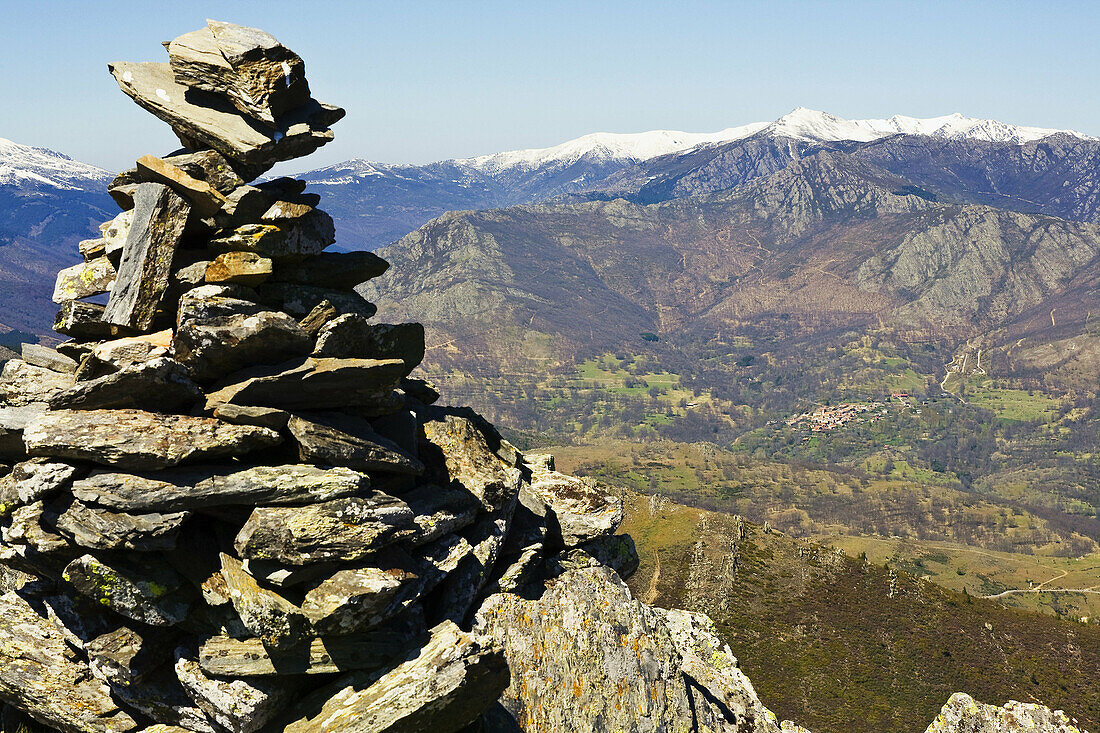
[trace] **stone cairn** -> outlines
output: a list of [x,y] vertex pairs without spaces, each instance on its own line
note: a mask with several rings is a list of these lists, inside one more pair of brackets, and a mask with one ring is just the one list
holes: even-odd
[[59,273],[53,299],[61,305],[54,329],[70,339],[53,349],[31,344],[2,370],[0,432],[3,595],[0,599],[0,687],[6,731],[23,718],[59,731],[386,731],[457,731],[477,720],[510,683],[501,645],[470,628],[483,601],[539,588],[570,567],[632,560],[632,544],[612,536],[622,517],[621,504],[586,482],[555,472],[549,456],[523,456],[474,412],[432,405],[439,396],[429,382],[409,376],[425,354],[421,325],[371,323],[375,310],[354,288],[388,266],[371,252],[325,253],[334,242],[334,224],[302,181],[286,178],[250,183],[277,163],[308,154],[333,139],[329,128],[345,111],[312,99],[301,59],[263,31],[213,21],[166,44],[170,63],[116,63],[108,67],[125,94],[172,127],[184,148],[164,157],[144,156],[108,186],[122,213],[101,227],[102,237],[79,243],[84,261]]

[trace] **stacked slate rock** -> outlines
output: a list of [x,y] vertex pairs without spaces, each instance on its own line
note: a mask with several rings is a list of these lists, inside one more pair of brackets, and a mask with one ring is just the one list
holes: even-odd
[[490,594],[538,593],[554,575],[601,558],[633,561],[629,540],[612,536],[622,516],[620,503],[586,482],[556,472],[549,457],[527,459],[472,411],[432,406],[438,395],[429,383],[409,376],[425,353],[421,325],[372,323],[374,308],[353,290],[388,266],[371,253],[324,253],[334,241],[333,222],[298,179],[251,182],[278,162],[308,154],[333,138],[329,127],[344,111],[312,100],[301,59],[263,31],[211,22],[166,44],[170,63],[120,63],[109,66],[124,93],[171,126],[185,148],[163,157],[144,156],[108,188],[123,212],[79,247],[85,261],[59,273],[54,298],[61,305],[55,328],[70,339],[54,349],[28,345],[0,377],[0,457],[9,467],[0,482],[4,592],[0,600],[0,689],[6,725],[21,715],[60,731],[190,730],[195,731],[456,731],[476,721],[509,685],[509,671],[498,643],[470,629],[476,613]]

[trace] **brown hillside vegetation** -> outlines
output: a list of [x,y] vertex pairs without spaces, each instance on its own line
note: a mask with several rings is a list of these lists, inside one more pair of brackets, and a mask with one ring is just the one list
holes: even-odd
[[978,700],[1001,704],[1008,700],[1037,701],[1073,714],[1085,729],[1097,729],[1100,719],[1100,628],[1027,613],[943,589],[906,573],[853,560],[837,551],[741,522],[740,518],[685,507],[661,498],[627,494],[625,531],[635,538],[642,563],[629,583],[636,596],[666,607],[682,607],[711,614],[765,703],[781,718],[795,719],[816,733],[922,731],[953,691],[966,690]]

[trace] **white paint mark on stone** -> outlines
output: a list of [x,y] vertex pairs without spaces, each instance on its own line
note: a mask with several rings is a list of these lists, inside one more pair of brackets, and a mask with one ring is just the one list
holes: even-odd
[[169,96],[165,90],[159,88],[155,90],[156,96],[162,99],[167,102],[170,102],[171,100]]
[[123,81],[126,83],[131,83],[133,79],[132,71],[126,71],[123,75]]

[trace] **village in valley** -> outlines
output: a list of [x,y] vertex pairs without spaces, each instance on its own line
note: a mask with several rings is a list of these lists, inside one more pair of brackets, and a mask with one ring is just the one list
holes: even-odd
[[827,432],[850,423],[874,422],[891,412],[914,407],[915,399],[907,392],[896,392],[879,400],[860,402],[846,402],[835,405],[826,404],[809,411],[787,418],[784,422],[788,427],[810,431],[814,433]]

